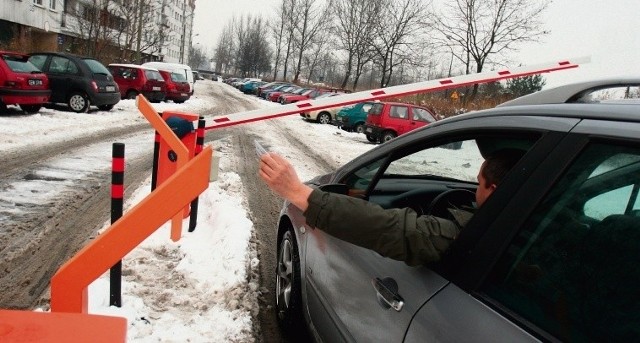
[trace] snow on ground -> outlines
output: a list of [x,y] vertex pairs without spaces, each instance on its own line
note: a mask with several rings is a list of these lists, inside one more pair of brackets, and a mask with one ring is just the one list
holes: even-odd
[[[126,317],[128,323],[127,340],[133,342],[203,342],[247,342],[253,339],[252,315],[258,312],[257,291],[257,278],[249,278],[249,273],[257,269],[256,249],[250,239],[253,228],[239,175],[232,170],[234,158],[228,139],[223,138],[211,143],[220,159],[218,177],[200,197],[198,224],[195,232],[187,233],[188,218],[183,225],[183,237],[176,243],[169,239],[170,224],[165,224],[123,260],[122,296],[123,307],[109,307],[109,282],[108,272],[89,286],[89,313]],[[146,121],[136,108],[133,100],[123,100],[110,112],[76,113],[44,109],[38,115],[0,116],[0,152],[23,149],[46,149],[46,144],[73,139],[113,127],[142,123]],[[277,119],[312,149],[317,149],[339,165],[372,148],[364,136],[339,130],[332,126],[305,122],[298,116],[293,115]],[[80,180],[83,173],[77,173],[88,165],[102,164],[104,168],[110,168],[111,144],[97,144],[80,150],[70,158],[54,160],[49,163],[64,163],[70,175],[57,175],[68,180]],[[256,122],[245,125],[248,130],[259,132],[265,146],[291,159],[292,164],[299,170],[301,178],[307,179],[324,172],[286,148],[278,145],[279,139],[265,128],[266,123]],[[158,112],[172,109],[200,114],[202,110],[213,106],[212,99],[197,95],[182,105],[169,103],[153,104]],[[126,139],[126,156],[151,152],[152,136],[146,134]],[[136,204],[150,192],[150,178],[125,202],[125,209]],[[0,196],[22,198],[34,197],[30,190],[15,187],[13,194]],[[38,194],[44,199],[59,195],[54,188]],[[319,148],[314,142],[327,142],[327,146]],[[255,100],[263,106],[274,106],[267,102]]]

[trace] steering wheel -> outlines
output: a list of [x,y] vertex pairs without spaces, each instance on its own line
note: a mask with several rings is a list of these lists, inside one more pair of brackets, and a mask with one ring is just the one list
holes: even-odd
[[456,220],[448,210],[450,208],[458,208],[467,207],[472,208],[476,200],[474,192],[464,189],[457,188],[455,189],[451,189],[443,192],[434,198],[429,205],[425,214],[447,219]]

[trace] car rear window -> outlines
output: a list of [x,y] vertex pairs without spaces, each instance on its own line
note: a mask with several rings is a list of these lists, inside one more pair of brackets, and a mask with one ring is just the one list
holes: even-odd
[[163,79],[161,75],[158,71],[150,70],[145,70],[145,76],[150,80],[158,80],[163,81]]
[[14,72],[22,73],[41,72],[35,65],[28,61],[28,56],[11,55],[7,54],[2,54],[2,58],[7,64],[10,69]]
[[92,73],[97,74],[103,74],[110,75],[109,71],[103,64],[96,60],[92,59],[83,59],[84,61],[88,66]]
[[176,73],[171,73],[171,77],[172,81],[177,82],[187,82],[186,78],[184,75]]

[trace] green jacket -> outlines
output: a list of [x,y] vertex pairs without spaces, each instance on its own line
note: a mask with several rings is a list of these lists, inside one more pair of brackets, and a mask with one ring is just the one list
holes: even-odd
[[459,224],[450,220],[427,215],[419,215],[413,210],[409,208],[397,209],[384,209],[379,205],[349,196],[325,192],[315,189],[308,198],[309,205],[304,214],[308,225],[322,230],[335,237],[353,244],[373,250],[383,256],[402,261],[411,266],[425,264],[439,260],[459,232],[461,227],[465,225],[471,217],[471,212],[464,211],[456,217]]

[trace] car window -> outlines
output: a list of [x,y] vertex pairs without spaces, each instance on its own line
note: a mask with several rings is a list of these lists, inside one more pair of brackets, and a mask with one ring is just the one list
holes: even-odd
[[171,80],[175,82],[185,82],[187,81],[184,75],[177,73],[171,73]]
[[371,103],[364,103],[362,106],[362,111],[367,112],[372,108],[373,104]]
[[368,112],[368,114],[373,115],[379,115],[382,113],[384,106],[384,104],[380,103],[375,103]]
[[413,120],[422,121],[430,123],[435,122],[436,120],[431,114],[428,110],[420,108],[413,108],[412,110]]
[[71,60],[65,57],[59,56],[52,56],[51,63],[49,67],[49,72],[53,73],[68,74],[72,74],[74,75],[79,73],[79,70],[76,64]]
[[145,75],[147,79],[152,80],[163,80],[163,79],[159,72],[152,70],[145,70]]
[[449,143],[428,149],[419,151],[391,162],[383,174],[386,176],[434,176],[470,182],[476,182],[477,174],[481,165],[484,160],[474,139],[452,143]]
[[96,60],[92,59],[83,59],[93,74],[101,74],[110,75],[110,73],[106,67],[103,64]]
[[2,55],[2,59],[6,62],[8,66],[12,71],[20,73],[25,73],[36,72],[41,71],[35,65],[30,62],[27,57],[12,55]]
[[408,107],[404,106],[392,105],[390,108],[390,117],[400,118],[403,119],[407,119],[408,117]]
[[636,262],[640,261],[640,214],[638,210],[640,183],[640,149],[610,144],[591,144],[574,162],[537,208],[496,265],[483,288],[483,292],[503,307],[563,341],[632,341],[640,335],[640,303],[637,288],[640,281],[640,271]]
[[44,65],[46,61],[47,57],[46,55],[34,55],[29,57],[29,61],[33,64],[39,69],[42,70],[44,69]]

